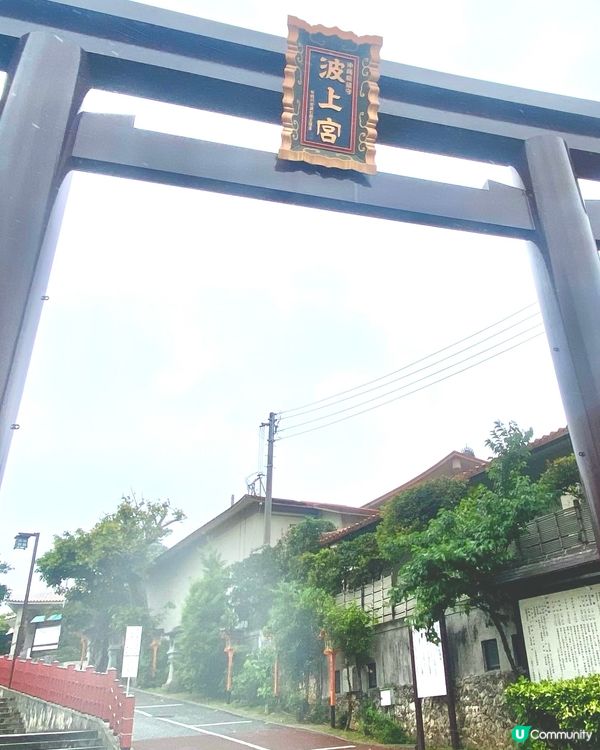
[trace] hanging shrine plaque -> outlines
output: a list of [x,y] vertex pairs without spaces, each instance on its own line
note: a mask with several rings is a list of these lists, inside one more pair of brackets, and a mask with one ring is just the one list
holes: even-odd
[[297,18],[288,16],[289,33],[283,89],[283,132],[279,158],[341,169],[348,169],[370,174],[376,173],[375,150],[377,118],[379,99],[379,55],[382,39],[377,36],[357,36],[353,33],[318,25],[312,26]]

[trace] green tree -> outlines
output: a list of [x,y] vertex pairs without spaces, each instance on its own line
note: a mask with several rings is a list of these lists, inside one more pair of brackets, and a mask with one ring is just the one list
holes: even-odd
[[570,455],[558,458],[548,463],[546,468],[539,480],[540,485],[544,487],[552,497],[554,502],[559,506],[561,496],[567,494],[573,496],[580,502],[585,500],[583,489],[579,472],[575,456],[572,452]]
[[320,636],[324,623],[324,614],[333,604],[332,598],[322,589],[291,582],[283,582],[277,590],[270,618],[269,627],[280,661],[284,679],[292,689],[302,688],[305,706],[307,707],[311,674],[319,679],[321,672],[322,654],[324,646]]
[[111,637],[122,637],[126,624],[141,624],[147,631],[155,627],[156,621],[149,611],[145,588],[147,575],[154,560],[164,549],[162,542],[171,532],[171,526],[184,518],[183,512],[171,508],[169,501],[147,501],[130,496],[123,497],[116,511],[106,515],[89,531],[81,529],[55,537],[52,549],[39,558],[37,567],[44,581],[57,592],[65,595],[66,600],[64,613],[65,625],[74,633],[81,633],[90,638],[92,661],[99,670],[106,668],[108,657],[108,647]]
[[[349,691],[352,689],[351,673],[350,669],[353,664],[356,668],[359,692],[362,693],[361,670],[372,646],[374,631],[372,616],[355,603],[345,606],[341,606],[332,602],[325,610],[323,620],[325,632],[334,649],[343,651]],[[352,704],[350,691],[348,701],[348,714],[346,728],[350,728],[352,717]]]
[[434,624],[450,607],[467,611],[472,608],[480,609],[497,628],[505,653],[513,671],[518,673],[505,629],[508,598],[496,581],[497,574],[510,564],[514,557],[514,542],[526,523],[548,504],[548,496],[544,489],[530,480],[524,473],[528,457],[527,445],[532,431],[523,432],[513,422],[506,426],[496,422],[488,444],[496,456],[487,471],[490,486],[478,485],[453,510],[442,510],[424,530],[413,532],[409,538],[411,557],[401,569],[399,583],[394,592],[394,601],[414,597],[416,601],[412,624],[418,628],[426,628],[429,637],[435,640]]
[[[0,583],[0,603],[9,595],[9,591],[8,587],[4,584]],[[11,569],[9,565],[5,563],[0,561],[0,575],[4,575]]]
[[321,548],[321,537],[323,533],[335,530],[335,524],[325,519],[308,517],[304,519],[299,523],[290,527],[285,535],[276,545],[275,552],[282,576],[288,580],[301,580],[305,578],[305,569],[302,561],[305,554],[318,552]]
[[334,546],[321,548],[315,553],[306,553],[301,557],[300,565],[304,573],[303,577],[309,584],[323,589],[333,596],[345,588],[355,589],[379,577],[388,564],[379,551],[378,540],[375,533],[366,533],[353,539],[341,542]]
[[399,494],[382,508],[382,520],[376,530],[380,552],[391,563],[395,564],[403,561],[408,554],[407,541],[410,534],[424,529],[432,519],[436,517],[441,510],[454,508],[467,493],[467,484],[462,479],[443,477],[424,482]]
[[11,640],[7,633],[10,628],[10,624],[6,616],[0,614],[0,655],[3,655],[9,653]]
[[204,575],[192,584],[184,604],[181,623],[181,632],[177,644],[177,671],[183,688],[216,698],[223,693],[227,662],[224,650],[225,645],[224,634],[232,628],[232,616],[228,598],[230,579],[229,571],[215,552],[210,552],[203,560]]
[[231,566],[231,577],[230,602],[235,614],[238,623],[243,624],[250,630],[260,629],[266,625],[273,601],[275,589],[281,580],[282,574],[279,557],[275,548],[265,547]]

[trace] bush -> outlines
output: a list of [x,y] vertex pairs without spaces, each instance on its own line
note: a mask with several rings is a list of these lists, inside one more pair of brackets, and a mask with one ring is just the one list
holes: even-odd
[[328,722],[330,714],[329,704],[321,700],[316,702],[315,704],[311,704],[305,717],[305,722],[313,724],[324,724]]
[[266,647],[248,654],[239,673],[234,675],[232,695],[233,699],[252,705],[267,703],[273,696],[273,674],[275,655],[272,648]]
[[360,731],[368,737],[372,737],[376,741],[385,744],[396,744],[406,742],[408,737],[404,729],[395,721],[389,716],[383,713],[371,702],[366,701],[361,704],[358,714],[358,726]]
[[296,689],[286,691],[282,696],[281,705],[283,710],[294,715],[296,721],[303,722],[309,710],[309,705],[303,692]]
[[[535,683],[523,678],[508,687],[505,692],[506,701],[513,713],[517,722],[544,731],[582,731],[591,732],[595,741],[600,740],[600,674],[557,681],[547,680]],[[558,740],[556,745],[548,740],[529,741],[523,747],[540,748],[559,747],[563,750],[595,746],[585,742]]]

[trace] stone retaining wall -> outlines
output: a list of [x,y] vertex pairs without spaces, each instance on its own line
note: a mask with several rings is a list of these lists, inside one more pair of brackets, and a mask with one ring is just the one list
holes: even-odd
[[[512,673],[498,672],[492,672],[482,675],[465,677],[457,682],[455,692],[458,730],[462,746],[466,750],[514,750],[514,744],[511,738],[511,729],[515,725],[506,708],[503,694],[505,687],[514,680]],[[450,739],[447,704],[443,697],[424,698],[422,702],[423,720],[427,747],[450,747]],[[392,706],[379,709],[383,712],[394,717],[413,738],[416,734],[416,724],[412,685],[391,686],[394,697]],[[339,712],[343,712],[347,710],[345,697],[341,695],[337,703]],[[377,704],[379,691],[373,691],[370,697]]]
[[0,694],[11,697],[12,703],[19,713],[23,722],[26,733],[48,731],[89,730],[96,730],[101,741],[107,750],[119,750],[119,744],[117,739],[106,723],[99,719],[31,696],[1,687]]

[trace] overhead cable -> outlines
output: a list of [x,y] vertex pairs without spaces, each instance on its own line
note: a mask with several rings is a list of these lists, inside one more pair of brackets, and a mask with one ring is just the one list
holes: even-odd
[[[331,408],[339,404],[350,400],[359,398],[367,394],[387,387],[399,381],[404,380],[449,360],[455,358],[459,355],[471,350],[532,319],[540,315],[537,310],[536,312],[519,320],[468,346],[446,355],[435,361],[385,382],[370,388],[365,388],[368,383],[361,386],[357,386],[354,390],[364,389],[357,393],[340,398],[330,403],[325,403],[297,413],[287,417],[281,417],[282,420],[292,419],[293,420],[304,415]],[[412,367],[433,357],[437,352],[431,354],[405,366],[396,372],[402,372]],[[445,348],[446,350],[456,345],[461,342],[454,342],[456,343]],[[390,377],[390,375],[376,379],[380,380]],[[528,332],[532,328],[519,332],[521,333]],[[509,339],[498,343],[505,343]],[[472,333],[471,338],[476,335]],[[329,397],[329,401],[334,397]],[[496,325],[503,321],[499,321]]]
[[[436,384],[444,381],[495,358],[543,335],[543,332],[539,332],[483,359],[473,363],[455,372],[450,373],[430,383],[425,384],[417,388],[402,394],[383,402],[324,424],[315,426],[308,429],[296,432],[276,439],[280,440],[289,439],[334,425],[384,406],[396,401],[407,397],[432,386]],[[287,429],[295,429],[291,427]]]
[[337,398],[361,389],[384,380],[408,369],[471,339],[494,328],[512,318],[533,307],[537,307],[537,303],[530,303],[507,316],[458,340],[439,349],[396,370],[351,388],[334,394],[330,396],[307,403],[297,407],[281,411],[281,416],[288,414],[313,407],[328,401],[332,401]]

